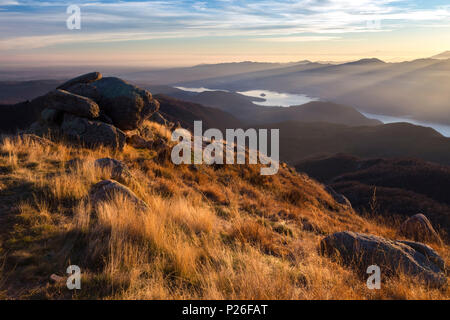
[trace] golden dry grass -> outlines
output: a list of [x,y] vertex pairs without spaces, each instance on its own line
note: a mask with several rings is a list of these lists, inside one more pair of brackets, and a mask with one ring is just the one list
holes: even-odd
[[[286,167],[273,177],[260,177],[258,166],[175,166],[168,162],[155,161],[155,152],[137,150],[127,146],[123,152],[117,153],[107,149],[90,150],[72,147],[61,142],[51,146],[42,146],[27,139],[5,138],[0,146],[0,201],[1,205],[0,256],[6,255],[0,282],[0,298],[53,298],[124,299],[449,299],[449,290],[430,289],[406,277],[386,279],[379,291],[368,290],[364,279],[351,270],[318,254],[317,246],[324,234],[346,230],[368,233],[391,238],[397,238],[395,228],[377,220],[368,220],[336,204],[319,183]],[[111,173],[93,166],[93,160],[104,157],[112,157],[126,162],[136,179],[127,184],[149,206],[146,211],[139,210],[126,198],[118,196],[93,210],[86,199],[91,185],[110,177]],[[72,294],[60,284],[48,284],[51,273],[63,275],[68,264],[78,264],[83,271],[82,290]],[[167,128],[148,123],[147,127],[160,137],[168,137]],[[441,246],[432,245],[449,263],[450,249],[446,244]],[[80,164],[69,170],[67,163],[74,158],[81,159]]]

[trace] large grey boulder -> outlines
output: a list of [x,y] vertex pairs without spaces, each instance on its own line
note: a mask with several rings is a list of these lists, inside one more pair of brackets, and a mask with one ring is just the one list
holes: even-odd
[[59,86],[57,89],[67,90],[67,89],[76,84],[87,84],[101,79],[102,78],[102,74],[98,72],[92,72],[90,73],[84,74],[68,81]]
[[125,186],[114,180],[103,180],[93,186],[92,187],[89,193],[89,197],[91,204],[94,208],[103,202],[107,202],[111,201],[116,197],[122,197],[133,203],[139,209],[143,210],[148,209],[148,205],[135,194],[132,190]]
[[441,239],[426,216],[422,214],[416,214],[405,221],[400,227],[400,234],[408,238],[418,241],[432,242],[441,243]]
[[65,113],[61,127],[62,133],[71,139],[85,144],[89,147],[93,147],[101,145],[110,147],[114,149],[121,150],[123,149],[126,139],[126,134],[114,126],[98,121],[94,121],[72,115]]
[[110,158],[103,158],[95,160],[94,164],[98,167],[103,169],[107,169],[111,170],[111,179],[119,181],[125,183],[133,179],[133,176],[127,165],[123,162],[122,161]]
[[97,91],[100,95],[99,104],[101,108],[112,120],[115,126],[123,130],[133,130],[139,127],[143,121],[147,119],[155,112],[159,109],[159,104],[147,90],[141,89],[118,78],[112,77],[107,77],[100,80],[96,81],[91,84]]
[[394,241],[375,236],[346,231],[335,233],[326,237],[320,242],[320,251],[322,255],[337,257],[345,264],[357,268],[360,272],[365,272],[369,266],[374,265],[379,266],[383,275],[396,275],[403,273],[418,277],[423,280],[429,285],[433,287],[444,287],[447,283],[445,272],[445,265],[443,259],[430,247],[426,245],[418,243],[405,241]]
[[97,103],[90,99],[86,97],[81,96],[71,93],[67,91],[57,89],[51,92],[44,96],[44,106],[49,109],[54,109],[66,112],[75,115],[82,117],[90,118],[94,118],[98,117],[100,113],[100,109]]

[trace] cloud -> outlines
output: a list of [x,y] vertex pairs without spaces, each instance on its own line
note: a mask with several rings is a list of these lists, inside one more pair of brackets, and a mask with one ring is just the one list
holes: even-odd
[[[165,38],[220,37],[248,37],[260,41],[287,42],[322,41],[327,39],[338,40],[336,34],[344,35],[352,33],[389,31],[401,27],[411,27],[416,24],[450,24],[450,6],[420,7],[409,1],[379,0],[288,0],[281,1],[269,0],[221,0],[201,1],[183,0],[161,1],[95,1],[79,0],[82,16],[82,29],[78,35],[68,34],[65,25],[67,1],[26,1],[0,0],[0,5],[3,9],[0,13],[0,32],[3,36],[0,42],[0,49],[6,50],[24,48],[26,44],[32,48],[87,41],[95,41],[104,42],[138,40],[144,41]],[[370,29],[366,21],[380,21],[380,28]],[[8,3],[20,4],[8,7]],[[309,34],[319,34],[314,37]],[[272,36],[271,40],[264,38]]]

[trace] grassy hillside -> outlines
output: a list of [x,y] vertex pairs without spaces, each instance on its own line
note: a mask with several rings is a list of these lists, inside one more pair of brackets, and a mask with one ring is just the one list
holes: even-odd
[[[4,137],[0,146],[0,267],[0,298],[35,298],[178,299],[190,298],[207,299],[369,299],[377,298],[448,299],[449,289],[438,290],[427,288],[409,278],[403,277],[383,280],[383,290],[369,291],[365,284],[366,279],[353,271],[318,254],[318,242],[326,235],[336,231],[351,230],[398,239],[396,225],[361,217],[347,207],[337,204],[319,183],[285,165],[273,176],[260,176],[259,166],[174,166],[160,149],[135,149],[127,145],[121,153],[102,148],[91,150],[60,142],[39,143],[28,138]],[[87,201],[88,191],[93,184],[111,177],[111,172],[94,166],[93,160],[104,157],[111,157],[126,162],[134,177],[126,185],[148,204],[146,211],[140,211],[126,198],[117,196],[93,210]],[[82,290],[72,296],[64,287],[65,283],[49,283],[50,274],[63,275],[68,264],[78,264],[82,270]],[[147,122],[144,126],[153,135],[167,141],[170,132],[162,126]],[[448,263],[450,259],[449,246],[431,244]]]

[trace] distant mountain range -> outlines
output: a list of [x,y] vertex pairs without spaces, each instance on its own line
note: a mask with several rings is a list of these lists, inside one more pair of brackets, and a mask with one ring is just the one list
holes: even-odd
[[246,73],[223,76],[187,82],[179,81],[177,85],[188,87],[203,87],[235,91],[258,90],[262,89],[285,93],[299,93],[350,106],[369,113],[396,116],[410,116],[418,120],[450,124],[450,113],[447,105],[450,100],[450,91],[448,87],[450,80],[450,59],[421,59],[407,62],[395,63],[387,63],[375,58],[340,64],[327,64],[311,63],[287,66]]

